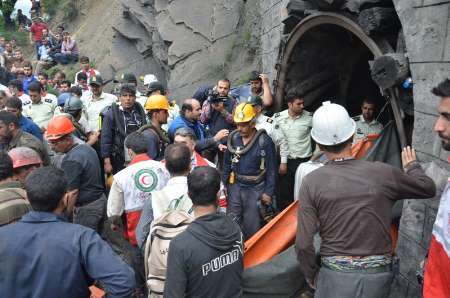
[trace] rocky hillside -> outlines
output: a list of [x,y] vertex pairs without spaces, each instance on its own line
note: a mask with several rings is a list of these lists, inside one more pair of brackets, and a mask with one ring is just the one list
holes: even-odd
[[258,0],[213,0],[209,1],[199,0],[100,0],[96,1],[80,0],[76,5],[79,11],[76,19],[67,25],[79,43],[81,54],[86,54],[94,60],[96,65],[107,78],[115,74],[130,71],[138,75],[154,73],[163,81],[167,82],[173,96],[179,100],[191,96],[196,88],[202,83],[211,83],[224,76],[230,78],[235,84],[245,81],[249,72],[254,69],[260,69],[261,54],[259,37],[261,28]]

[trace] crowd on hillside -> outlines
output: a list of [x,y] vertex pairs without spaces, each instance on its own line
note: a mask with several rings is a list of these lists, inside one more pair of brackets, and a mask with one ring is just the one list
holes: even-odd
[[[89,57],[79,55],[76,43],[62,27],[53,34],[40,18],[34,18],[29,33],[36,48],[37,63],[26,61],[17,45],[0,37],[2,56],[0,103],[0,247],[0,292],[7,297],[87,297],[93,284],[112,297],[238,297],[243,296],[244,244],[286,208],[298,207],[298,221],[295,245],[298,263],[306,283],[304,297],[340,297],[388,297],[395,262],[390,232],[393,201],[409,198],[423,199],[435,196],[436,187],[418,163],[414,149],[407,147],[402,150],[403,170],[378,162],[356,160],[351,147],[381,134],[384,126],[377,120],[377,104],[368,96],[360,100],[361,113],[351,117],[344,106],[326,101],[314,113],[305,110],[307,95],[298,89],[288,92],[284,99],[285,110],[270,113],[274,100],[268,76],[258,71],[252,71],[247,84],[235,86],[225,77],[210,85],[201,85],[191,98],[174,100],[162,79],[150,74],[144,76],[142,91],[135,73],[116,74],[114,94],[103,91],[106,83],[99,70],[92,67]],[[43,70],[56,63],[66,64],[79,61],[80,69],[70,81],[61,70],[50,77]],[[450,150],[449,106],[435,126],[446,150]],[[434,94],[450,102],[450,81],[446,80],[433,89]]]

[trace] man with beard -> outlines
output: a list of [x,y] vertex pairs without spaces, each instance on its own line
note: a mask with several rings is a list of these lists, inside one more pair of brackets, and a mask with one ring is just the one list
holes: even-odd
[[356,143],[361,140],[365,138],[368,134],[378,134],[383,130],[383,125],[375,119],[376,106],[375,102],[367,98],[363,100],[361,107],[362,114],[358,116],[353,118],[356,123],[356,129],[354,141]]
[[116,173],[125,168],[126,164],[131,161],[124,146],[124,141],[127,135],[136,131],[146,123],[145,112],[141,105],[136,102],[136,90],[134,86],[130,84],[125,84],[121,86],[120,95],[120,106],[115,103],[113,103],[102,112],[103,117],[100,140],[101,146],[101,155],[104,161],[104,168],[106,174]]
[[[227,79],[221,79],[211,92],[207,100],[203,103],[201,116],[200,117],[200,121],[207,127],[210,134],[214,135],[221,130],[225,129],[232,132],[236,127],[233,120],[233,112],[237,104],[236,99],[229,97],[229,93],[231,82]],[[214,161],[217,154],[218,156],[218,162],[219,168],[222,168],[223,158],[223,153],[216,149],[214,150],[210,150],[206,155],[210,161]],[[223,145],[227,141],[224,137],[223,139],[219,140]]]
[[[444,297],[450,297],[450,204],[450,178],[441,197],[441,198],[436,220],[434,224],[431,241],[428,254],[428,259],[425,270],[424,285],[424,289],[423,294],[425,298]],[[433,94],[441,98],[438,108],[439,116],[434,126],[434,130],[441,139],[443,149],[450,152],[450,80],[447,79],[431,90]]]
[[40,156],[43,161],[44,165],[50,164],[50,160],[46,149],[41,141],[37,138],[31,134],[23,131],[20,127],[19,120],[16,115],[10,112],[6,111],[0,111],[0,142],[7,151],[17,147],[27,147],[32,149],[36,151]]
[[68,189],[67,193],[70,206],[75,206],[75,211],[73,217],[73,222],[98,230],[102,227],[101,222],[106,212],[106,197],[103,193],[104,189],[101,175],[100,164],[95,150],[90,146],[86,144],[76,144],[72,134],[75,130],[72,121],[64,115],[57,115],[49,122],[45,137],[54,152],[64,154],[61,164],[61,166],[68,180]]
[[57,107],[57,103],[53,101],[49,98],[42,98],[42,85],[38,81],[34,82],[29,85],[29,95],[31,100],[30,104],[24,106],[23,111],[24,115],[31,118],[41,129],[43,131],[45,131],[50,120],[54,115]]
[[225,154],[224,163],[223,182],[226,186],[228,191],[228,203],[227,214],[231,216],[242,228],[245,241],[253,235],[259,230],[263,222],[270,220],[270,215],[276,186],[277,168],[276,152],[274,143],[264,130],[257,131],[255,127],[256,121],[256,114],[251,104],[247,103],[241,103],[236,108],[234,115],[234,120],[237,124],[237,130],[230,134],[228,142],[228,149]]
[[222,145],[218,142],[223,138],[228,136],[229,131],[227,129],[223,129],[217,132],[213,137],[209,137],[200,121],[201,111],[201,107],[199,101],[195,99],[186,99],[183,103],[181,108],[180,115],[174,119],[169,127],[168,132],[169,138],[173,141],[175,133],[180,127],[187,127],[193,130],[197,138],[196,150],[200,152],[206,149],[211,148],[219,148],[219,150]]
[[252,71],[250,74],[249,83],[245,85],[239,87],[231,91],[230,95],[236,98],[239,103],[246,102],[249,96],[259,96],[262,98],[264,107],[268,107],[272,105],[273,101],[273,97],[270,88],[269,78],[266,74],[262,74],[257,71]]

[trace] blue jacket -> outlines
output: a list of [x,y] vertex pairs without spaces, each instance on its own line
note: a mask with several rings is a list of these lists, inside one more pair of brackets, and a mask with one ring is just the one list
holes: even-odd
[[19,120],[19,125],[22,130],[29,133],[33,135],[40,140],[43,141],[43,135],[40,129],[37,124],[30,119],[22,115]]
[[66,222],[62,217],[52,213],[30,211],[16,223],[0,227],[0,292],[2,297],[64,297],[68,298],[89,297],[89,288],[96,279],[104,286],[108,297],[130,297],[135,286],[135,279],[133,270],[129,267],[114,253],[109,245],[93,230],[79,225]]
[[36,76],[32,75],[31,77],[24,77],[23,80],[23,89],[24,93],[28,94],[28,87],[32,82],[37,81],[37,80]]
[[168,134],[170,139],[173,140],[174,138],[175,132],[180,128],[186,127],[190,128],[194,131],[196,135],[198,140],[201,140],[205,138],[205,131],[202,124],[199,121],[193,122],[190,121],[182,115],[178,115],[171,123],[168,130]]
[[185,118],[183,115],[179,115],[172,121],[169,127],[168,132],[169,137],[171,141],[173,141],[176,130],[180,128],[187,127],[193,130],[197,136],[197,140],[195,150],[199,152],[212,147],[217,147],[218,143],[211,137],[207,136],[202,124],[198,120],[194,123]]

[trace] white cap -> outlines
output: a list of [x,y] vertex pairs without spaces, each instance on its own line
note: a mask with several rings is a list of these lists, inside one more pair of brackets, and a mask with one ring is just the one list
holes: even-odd
[[151,74],[146,74],[144,77],[143,82],[144,86],[145,84],[146,86],[155,81],[158,81],[157,77],[155,75]]
[[313,115],[313,126],[311,132],[312,137],[316,143],[327,146],[331,146],[340,144],[351,138],[355,132],[356,126],[355,122],[349,115],[347,111],[343,106],[326,101]]

